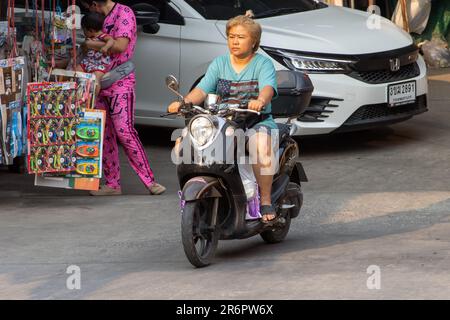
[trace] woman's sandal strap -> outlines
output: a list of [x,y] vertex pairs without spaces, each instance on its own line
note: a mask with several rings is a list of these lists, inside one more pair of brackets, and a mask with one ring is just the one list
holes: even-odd
[[275,210],[272,205],[261,205],[260,210],[261,214],[263,215],[268,214],[275,213]]
[[262,216],[268,215],[272,215],[274,216],[272,219],[268,220],[263,220],[264,223],[268,223],[271,222],[276,219],[276,215],[277,215],[275,208],[271,205],[262,205],[260,208],[260,212]]

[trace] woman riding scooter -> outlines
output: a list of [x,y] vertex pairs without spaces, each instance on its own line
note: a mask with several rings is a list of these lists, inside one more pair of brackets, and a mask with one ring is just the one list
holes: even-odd
[[[204,77],[196,87],[185,97],[184,102],[199,105],[205,100],[208,94],[213,93],[219,95],[222,103],[248,105],[248,109],[260,111],[261,115],[246,119],[246,129],[252,129],[257,132],[250,137],[249,144],[257,148],[250,148],[250,155],[254,161],[253,170],[260,189],[260,197],[262,222],[270,223],[276,219],[276,212],[271,202],[271,190],[273,179],[273,174],[268,174],[271,170],[274,158],[270,130],[277,130],[277,126],[271,115],[271,99],[277,95],[277,85],[276,72],[271,60],[256,52],[259,47],[262,29],[259,24],[247,16],[238,16],[229,20],[226,27],[226,31],[228,42],[229,54],[218,57],[211,63]],[[179,111],[182,102],[172,102],[168,108],[168,112],[175,113]]]

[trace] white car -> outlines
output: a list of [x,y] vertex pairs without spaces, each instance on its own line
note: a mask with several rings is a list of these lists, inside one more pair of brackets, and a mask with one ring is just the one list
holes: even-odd
[[[340,7],[330,6],[311,0],[174,0],[170,1],[138,0],[122,2],[131,6],[143,3],[154,5],[160,11],[159,30],[155,33],[156,29],[145,25],[139,34],[134,60],[137,72],[137,95],[136,122],[142,124],[176,127],[182,127],[185,122],[179,119],[169,119],[160,117],[175,96],[165,88],[164,79],[167,74],[173,74],[180,80],[181,92],[185,94],[202,78],[209,64],[215,57],[227,53],[225,27],[228,19],[251,9],[263,29],[260,53],[272,57],[277,70],[293,69],[307,72],[313,81],[314,89],[311,105],[296,122],[298,135],[324,134],[337,131],[353,130],[388,124],[408,119],[427,110],[427,88],[426,66],[410,36],[387,19],[380,17],[379,28],[368,28],[369,13]],[[136,16],[144,16],[145,12],[138,10]]]
[[[136,66],[137,86],[136,122],[140,124],[173,127],[184,127],[184,119],[171,119],[159,117],[175,97],[165,86],[164,78],[169,74],[175,75],[180,81],[181,92],[186,95],[204,75],[213,58],[228,53],[225,30],[227,19],[252,10],[263,29],[260,53],[272,58],[277,70],[289,69],[307,72],[315,86],[311,104],[296,121],[297,135],[324,134],[339,131],[356,130],[403,121],[427,110],[427,88],[426,66],[410,35],[386,19],[378,16],[379,24],[373,22],[369,13],[340,7],[329,6],[314,0],[118,0],[134,9],[140,27],[134,61]],[[273,100],[273,111],[282,108],[286,100],[281,98]],[[158,25],[149,22],[154,15],[159,15]],[[24,0],[16,0],[16,6],[24,6]]]

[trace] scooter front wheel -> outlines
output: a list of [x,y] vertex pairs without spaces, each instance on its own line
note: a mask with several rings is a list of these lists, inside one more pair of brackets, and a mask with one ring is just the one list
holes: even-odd
[[282,242],[286,237],[289,231],[291,223],[291,218],[289,214],[288,214],[284,217],[285,221],[281,226],[274,226],[274,227],[262,232],[260,235],[265,242],[271,244]]
[[212,198],[207,198],[185,203],[182,215],[182,221],[181,226],[183,247],[186,255],[191,264],[198,268],[208,266],[213,260],[218,243],[219,237],[219,233],[215,226],[211,226],[213,214],[213,204],[216,199]]

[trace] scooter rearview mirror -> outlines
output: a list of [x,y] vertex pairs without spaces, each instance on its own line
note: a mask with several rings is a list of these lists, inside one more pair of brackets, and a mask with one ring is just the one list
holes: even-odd
[[167,87],[173,90],[178,91],[179,87],[178,81],[175,76],[171,75],[168,75],[165,80],[166,84]]
[[178,81],[176,77],[172,75],[168,75],[165,80],[166,86],[172,91],[179,97],[183,100],[185,98],[178,92],[179,88],[179,84]]

